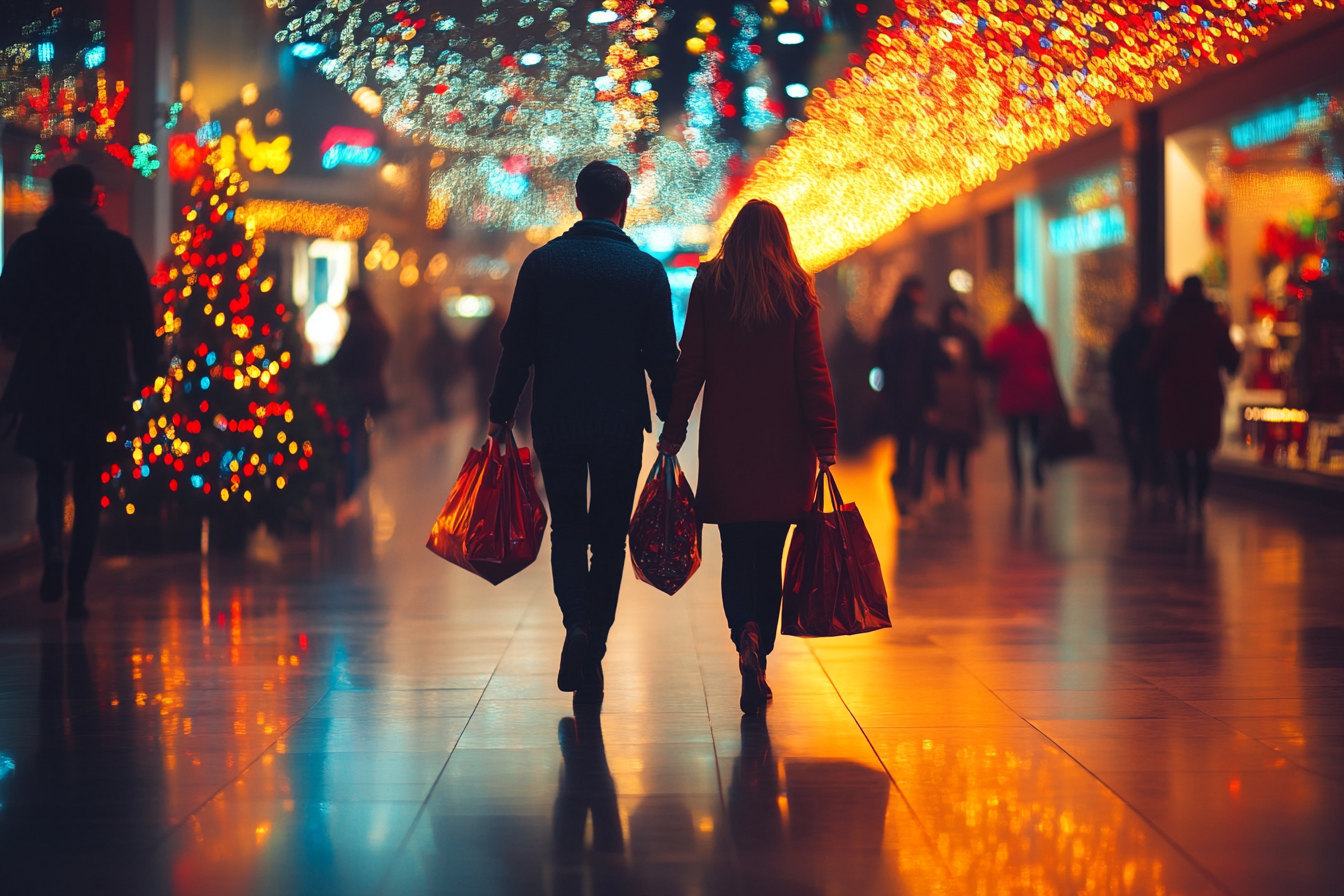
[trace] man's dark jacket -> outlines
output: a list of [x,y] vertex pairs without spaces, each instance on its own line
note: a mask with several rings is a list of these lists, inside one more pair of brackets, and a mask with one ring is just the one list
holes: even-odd
[[532,431],[537,442],[580,441],[622,436],[652,429],[645,376],[647,371],[659,417],[663,418],[669,403],[678,355],[668,280],[660,262],[639,250],[618,226],[607,221],[584,220],[530,255],[520,269],[509,315],[500,337],[503,348],[490,405],[490,421],[500,424],[512,418],[531,368],[535,368]]
[[916,316],[913,306],[906,308],[896,307],[883,324],[877,349],[878,361],[885,374],[883,393],[887,396],[894,426],[898,432],[920,429],[925,425],[927,413],[938,405],[937,372],[952,369],[951,360],[943,350],[938,334]]
[[20,414],[16,450],[29,457],[72,459],[120,445],[120,437],[109,447],[108,432],[120,433],[131,418],[132,372],[127,350],[129,341],[137,386],[153,385],[159,353],[147,274],[130,239],[109,229],[91,209],[79,204],[59,204],[46,211],[35,229],[19,237],[8,251],[0,278],[0,336],[18,351],[0,406],[0,419]]

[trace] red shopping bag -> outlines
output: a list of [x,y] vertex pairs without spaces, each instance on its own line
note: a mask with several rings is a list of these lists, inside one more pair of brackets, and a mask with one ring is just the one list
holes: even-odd
[[493,584],[498,584],[531,564],[538,556],[548,517],[536,489],[529,449],[517,447],[510,430],[501,442],[489,437],[481,449],[472,449],[428,538],[426,546],[441,557],[480,576]]
[[[782,634],[808,637],[851,635],[890,627],[884,579],[874,546],[855,504],[844,504],[829,469],[822,469],[818,475],[813,506],[792,535],[786,565],[782,609]],[[830,493],[834,510],[824,510],[825,491]]]
[[676,593],[689,579],[700,565],[700,530],[695,517],[693,493],[674,456],[660,452],[637,502],[630,526],[629,541],[632,564],[637,578],[670,595]]

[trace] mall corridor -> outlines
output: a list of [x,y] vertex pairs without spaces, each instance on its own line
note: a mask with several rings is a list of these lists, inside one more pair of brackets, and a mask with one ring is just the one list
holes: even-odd
[[248,556],[104,558],[93,577],[89,623],[66,623],[37,602],[34,584],[0,601],[0,891],[29,894],[567,894],[671,896],[873,894],[1337,894],[1344,839],[1344,523],[1215,495],[1204,531],[1190,532],[1160,510],[1128,503],[1121,467],[1096,459],[1055,471],[1043,494],[1012,501],[992,445],[977,458],[971,499],[939,503],[898,528],[885,481],[890,445],[838,467],[841,489],[865,513],[892,587],[893,629],[841,640],[782,639],[769,667],[775,699],[762,719],[740,715],[736,663],[719,605],[717,532],[707,527],[704,567],[672,598],[626,576],[601,713],[576,713],[554,682],[562,632],[546,559],[496,589],[429,554],[422,543],[474,432],[442,429],[381,447],[365,520],[334,537],[254,545]]

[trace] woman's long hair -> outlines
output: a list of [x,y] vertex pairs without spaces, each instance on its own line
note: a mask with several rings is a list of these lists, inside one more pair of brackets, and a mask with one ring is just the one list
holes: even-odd
[[776,324],[787,315],[800,317],[808,306],[819,306],[812,276],[802,268],[796,257],[784,216],[773,203],[752,199],[743,206],[724,238],[720,249],[707,272],[711,289],[728,294],[731,319],[749,331]]

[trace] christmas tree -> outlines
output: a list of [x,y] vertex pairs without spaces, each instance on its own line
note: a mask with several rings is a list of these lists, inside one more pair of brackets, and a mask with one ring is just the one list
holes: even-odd
[[313,483],[324,479],[314,467],[334,426],[326,406],[306,394],[300,376],[301,343],[294,327],[295,315],[276,287],[276,278],[265,258],[266,235],[237,214],[249,185],[217,148],[202,160],[181,211],[181,229],[171,235],[172,256],[159,264],[151,281],[157,289],[160,334],[171,349],[167,372],[135,402],[139,435],[125,443],[126,461],[106,469],[104,507],[119,505],[127,515],[171,509],[178,518],[212,517],[237,533],[265,520],[274,529],[307,500]]

